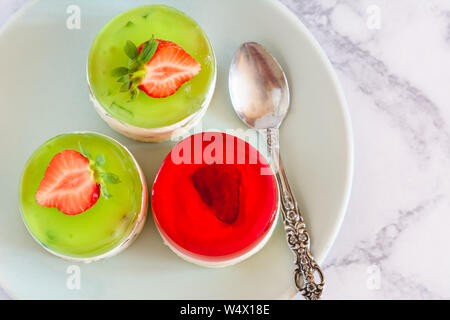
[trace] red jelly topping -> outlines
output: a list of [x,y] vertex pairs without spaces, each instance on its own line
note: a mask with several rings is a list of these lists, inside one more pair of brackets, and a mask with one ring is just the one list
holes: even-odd
[[223,133],[207,132],[190,136],[179,143],[166,158],[159,171],[152,189],[152,207],[155,219],[160,231],[172,245],[185,254],[205,259],[224,260],[246,253],[256,246],[267,233],[274,222],[278,207],[278,195],[276,181],[269,166],[257,150],[241,139]]

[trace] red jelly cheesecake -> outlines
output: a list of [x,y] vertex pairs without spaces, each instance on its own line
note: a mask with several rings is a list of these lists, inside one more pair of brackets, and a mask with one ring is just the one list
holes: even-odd
[[208,267],[219,267],[231,265],[245,259],[260,250],[271,236],[279,210],[279,199],[277,182],[268,163],[256,149],[241,139],[224,133],[214,132],[206,132],[190,136],[178,143],[165,159],[157,175],[152,189],[151,202],[155,221],[158,229],[166,244],[178,255],[189,262]]

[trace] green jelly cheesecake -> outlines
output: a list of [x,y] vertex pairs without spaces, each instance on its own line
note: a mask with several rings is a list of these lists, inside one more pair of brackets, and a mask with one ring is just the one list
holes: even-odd
[[143,173],[132,154],[123,146],[111,138],[100,134],[89,132],[60,134],[39,146],[26,163],[20,182],[20,205],[23,219],[27,228],[35,240],[51,253],[68,260],[89,262],[112,256],[128,247],[141,230],[145,221],[147,210],[147,187]]
[[146,5],[123,12],[108,22],[98,33],[91,46],[88,59],[87,74],[91,100],[100,116],[115,130],[133,139],[153,142],[162,141],[184,133],[200,119],[208,107],[214,91],[216,79],[216,62],[212,47],[206,35],[197,22],[181,11],[165,5]]

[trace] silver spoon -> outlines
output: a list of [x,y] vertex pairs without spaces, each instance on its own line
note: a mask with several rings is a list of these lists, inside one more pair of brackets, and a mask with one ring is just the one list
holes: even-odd
[[290,98],[287,80],[282,68],[272,55],[260,44],[253,42],[248,42],[241,45],[236,52],[231,63],[229,74],[229,89],[233,106],[241,120],[249,126],[257,130],[266,136],[268,149],[279,186],[280,190],[283,218],[288,243],[295,256],[296,267],[294,273],[295,284],[298,290],[305,298],[314,300],[320,298],[324,285],[324,279],[323,272],[310,253],[310,238],[296,200],[291,190],[279,151],[279,128],[288,111]]

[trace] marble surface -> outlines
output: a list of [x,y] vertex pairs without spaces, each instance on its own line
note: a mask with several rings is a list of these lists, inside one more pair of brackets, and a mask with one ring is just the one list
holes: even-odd
[[[355,146],[355,174],[352,195],[347,215],[340,233],[323,266],[327,282],[324,299],[450,299],[450,256],[448,252],[450,216],[450,92],[450,2],[438,0],[280,0],[296,14],[315,36],[334,65],[345,92],[351,113]],[[4,24],[27,0],[0,0],[0,26]],[[7,295],[0,289],[0,299],[8,299]]]

